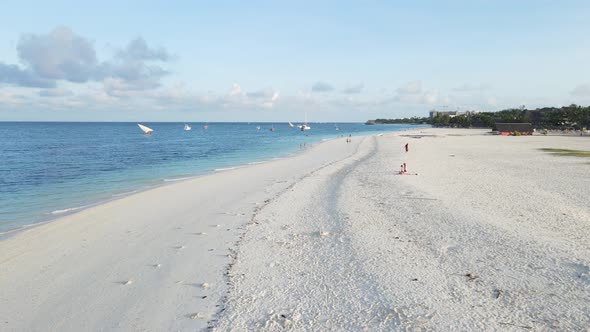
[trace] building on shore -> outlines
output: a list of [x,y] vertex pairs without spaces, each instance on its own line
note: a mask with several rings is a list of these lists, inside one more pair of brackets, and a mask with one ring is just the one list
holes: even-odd
[[462,115],[470,115],[480,113],[477,111],[443,111],[431,110],[430,112],[429,110],[429,115],[430,119],[432,119],[438,116],[448,116],[451,118]]

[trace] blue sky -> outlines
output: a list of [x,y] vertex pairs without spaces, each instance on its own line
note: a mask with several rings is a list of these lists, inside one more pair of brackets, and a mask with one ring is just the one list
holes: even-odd
[[113,121],[300,121],[306,111],[310,121],[360,121],[380,117],[425,116],[430,109],[495,110],[523,105],[532,107],[590,103],[590,1],[307,1],[195,2],[104,1],[82,4],[78,1],[17,1],[0,11],[0,120]]

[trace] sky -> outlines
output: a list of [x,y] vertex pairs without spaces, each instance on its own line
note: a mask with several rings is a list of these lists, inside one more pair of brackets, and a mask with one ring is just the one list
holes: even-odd
[[0,16],[0,121],[169,121],[190,122],[239,121],[303,121],[306,114],[309,121],[355,122],[378,118],[424,117],[431,110],[461,110],[494,111],[523,105],[528,108],[590,103],[590,1],[584,1],[257,1],[98,1],[85,3],[80,1],[37,1],[19,0],[3,6]]

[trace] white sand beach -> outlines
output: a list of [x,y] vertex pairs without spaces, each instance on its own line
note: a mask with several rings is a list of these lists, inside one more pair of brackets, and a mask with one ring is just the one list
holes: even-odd
[[[0,242],[0,331],[78,331],[89,330],[152,331],[191,331],[209,328],[218,331],[298,330],[329,331],[388,330],[587,330],[590,323],[590,158],[553,155],[540,148],[590,149],[589,137],[535,136],[508,137],[487,135],[486,130],[426,129],[375,136],[355,137],[349,145],[343,138],[320,143],[293,157],[235,169],[164,186],[93,207],[27,230]],[[407,163],[409,174],[398,174],[402,162]]]

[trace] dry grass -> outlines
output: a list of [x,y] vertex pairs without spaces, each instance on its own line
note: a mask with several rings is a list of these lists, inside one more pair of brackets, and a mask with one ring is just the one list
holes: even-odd
[[578,150],[561,149],[551,148],[543,148],[540,150],[557,155],[564,156],[569,156],[586,157],[590,157],[590,151]]

